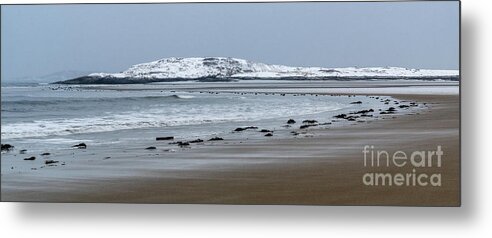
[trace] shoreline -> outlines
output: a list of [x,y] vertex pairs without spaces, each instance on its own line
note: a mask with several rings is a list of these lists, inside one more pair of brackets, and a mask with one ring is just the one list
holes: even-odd
[[[6,176],[2,176],[2,201],[117,202],[159,203],[292,204],[347,205],[392,205],[459,206],[459,95],[406,95],[396,94],[391,96],[400,100],[409,100],[430,103],[430,109],[418,114],[398,116],[389,120],[379,120],[364,124],[339,128],[321,129],[308,129],[316,136],[304,138],[276,138],[266,141],[247,141],[206,146],[174,154],[174,160],[188,162],[197,160],[212,162],[210,166],[174,170],[167,168],[150,170],[143,174],[141,170],[135,173],[115,178],[88,178],[81,181],[62,181],[58,178],[47,178],[42,181],[33,182],[29,176],[5,183]],[[361,144],[372,142],[384,149],[400,148],[408,151],[412,149],[431,149],[436,142],[443,144],[445,153],[450,155],[443,162],[444,175],[442,189],[428,188],[371,188],[361,187]],[[115,171],[129,169],[127,161],[114,162]],[[237,164],[233,165],[221,162],[233,158]],[[370,132],[384,137],[375,138]],[[30,187],[35,189],[19,189],[19,187]],[[65,189],[53,189],[61,186]]]

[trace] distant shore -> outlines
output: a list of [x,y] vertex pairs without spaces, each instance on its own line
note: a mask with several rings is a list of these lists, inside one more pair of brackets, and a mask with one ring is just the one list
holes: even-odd
[[[65,179],[67,173],[90,169],[90,165],[82,163],[72,168],[53,168],[51,176],[7,174],[2,176],[2,201],[112,202],[163,203],[215,203],[238,204],[310,204],[333,205],[385,205],[456,206],[460,204],[459,165],[459,98],[457,84],[423,84],[429,90],[396,90],[396,94],[388,93],[402,86],[391,83],[372,87],[370,82],[359,85],[360,91],[355,90],[352,83],[337,82],[326,88],[306,83],[302,86],[294,83],[288,87],[261,85],[264,89],[255,88],[254,84],[244,86],[190,85],[143,85],[141,89],[157,90],[161,87],[178,91],[255,92],[378,95],[390,96],[400,101],[424,103],[429,107],[416,113],[388,115],[385,119],[326,129],[314,127],[309,128],[307,137],[282,137],[265,140],[239,140],[216,143],[193,149],[180,151],[171,155],[162,155],[163,159],[173,159],[177,163],[202,165],[176,169],[162,166],[158,156],[148,157],[143,153],[139,158],[93,162],[108,170],[105,177],[89,176],[83,180]],[[434,150],[439,144],[444,152],[442,168],[424,168],[425,172],[440,172],[443,176],[441,187],[372,187],[362,184],[362,175],[368,171],[363,165],[362,149],[365,145],[372,145],[376,148],[391,151],[399,150],[407,152],[418,150]],[[422,84],[416,82],[404,87],[414,87]],[[127,86],[106,86],[118,90]],[[398,172],[395,167],[389,171]]]

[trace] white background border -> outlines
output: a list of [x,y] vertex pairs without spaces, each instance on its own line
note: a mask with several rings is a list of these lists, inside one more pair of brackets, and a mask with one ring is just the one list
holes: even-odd
[[[216,237],[310,237],[314,236],[375,237],[491,237],[492,233],[492,159],[490,150],[491,122],[492,115],[490,105],[491,101],[492,79],[490,74],[492,67],[491,51],[492,9],[490,0],[462,0],[462,199],[462,208],[374,207],[290,206],[240,206],[218,205],[146,205],[124,204],[52,204],[30,203],[0,203],[0,230],[2,237],[120,237]],[[2,4],[11,3],[99,2],[95,1],[26,1],[0,0]],[[125,1],[105,1],[106,2],[155,2],[150,0],[144,1],[133,0]]]

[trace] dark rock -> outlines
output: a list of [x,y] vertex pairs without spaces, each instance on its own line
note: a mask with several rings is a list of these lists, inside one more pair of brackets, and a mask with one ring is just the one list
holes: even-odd
[[172,136],[169,136],[165,137],[156,137],[156,139],[157,141],[162,140],[174,140],[174,137]]
[[401,108],[408,108],[411,106],[405,105],[401,105],[397,107]]
[[84,143],[81,143],[73,146],[72,147],[80,149],[86,149],[87,147],[88,146]]
[[351,113],[352,114],[368,114],[366,113],[374,112],[374,110],[373,109],[369,109],[367,110],[363,110]]
[[264,129],[260,130],[260,132],[265,133],[270,133],[274,131],[272,131],[267,129]]
[[188,142],[190,143],[200,143],[205,142],[201,139],[198,139],[194,140]]
[[359,116],[349,116],[345,117],[346,120],[351,121],[355,121],[356,118],[359,118]]
[[36,157],[32,156],[33,157],[24,158],[24,160],[30,160],[31,161],[36,159]]
[[312,124],[318,123],[318,121],[316,120],[305,120],[301,123]]
[[42,153],[41,156],[47,156],[51,154],[47,152],[46,153]]
[[208,140],[211,141],[218,141],[225,140],[223,138],[219,137],[214,137]]
[[59,161],[51,160],[46,160],[45,163],[46,165],[51,164],[59,163]]
[[238,132],[250,129],[258,129],[258,127],[254,126],[249,126],[247,127],[239,127],[234,130],[234,131]]
[[153,150],[158,149],[156,147],[152,146],[148,147],[147,146],[146,150]]
[[1,144],[1,151],[9,151],[13,149],[15,147],[9,144]]
[[334,118],[344,119],[348,116],[345,114],[338,114],[340,115],[335,115]]
[[396,111],[397,110],[393,107],[391,107],[386,110],[392,112]]
[[362,104],[362,102],[360,101],[355,101],[353,102],[349,103],[351,104]]
[[293,119],[289,119],[287,122],[287,124],[294,124],[297,122]]
[[24,154],[28,151],[25,149],[23,149],[19,151],[20,154]]
[[270,137],[274,135],[272,133],[268,133],[263,136]]
[[382,115],[385,114],[394,114],[394,112],[392,111],[384,111],[379,113]]
[[304,129],[315,126],[318,126],[318,124],[305,124],[307,125],[302,125],[301,124],[300,129]]
[[186,142],[180,141],[176,143],[179,145],[177,146],[183,147],[190,146],[190,143],[185,141]]

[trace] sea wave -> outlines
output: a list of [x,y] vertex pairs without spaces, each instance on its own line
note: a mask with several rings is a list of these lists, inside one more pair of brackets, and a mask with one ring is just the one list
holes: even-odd
[[253,121],[261,119],[268,119],[284,117],[292,115],[301,115],[341,109],[343,106],[336,103],[321,105],[317,107],[293,107],[287,104],[283,107],[264,105],[251,106],[243,107],[239,106],[235,108],[230,105],[206,108],[202,107],[184,108],[158,108],[136,111],[129,111],[110,115],[85,117],[81,118],[68,118],[36,120],[23,122],[17,122],[2,124],[1,139],[8,139],[49,136],[59,136],[84,133],[89,133],[104,132],[129,129],[149,128],[194,125],[212,123],[240,121]]
[[196,97],[191,95],[186,95],[172,94],[174,95],[156,96],[144,96],[112,97],[82,98],[70,98],[68,99],[63,97],[55,98],[42,98],[24,99],[27,97],[22,97],[22,99],[16,100],[2,100],[2,106],[21,105],[43,105],[66,104],[69,102],[74,104],[88,102],[86,103],[97,102],[113,102],[130,101],[153,100],[163,100],[186,99],[191,99]]

